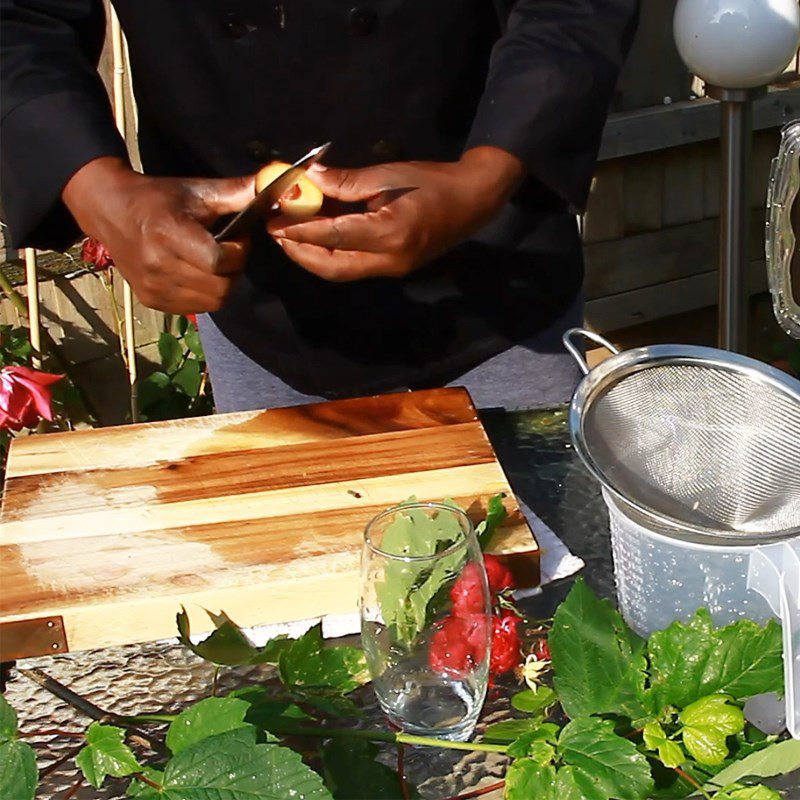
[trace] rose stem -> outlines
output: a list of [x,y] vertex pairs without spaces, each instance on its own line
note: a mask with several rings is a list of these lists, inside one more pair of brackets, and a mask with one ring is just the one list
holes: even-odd
[[[507,745],[463,742],[455,742],[429,737],[423,737],[410,734],[375,731],[359,729],[293,726],[273,726],[268,730],[275,735],[307,736],[325,738],[355,738],[378,742],[435,747],[468,751],[494,752],[504,754],[507,750]],[[160,714],[142,714],[133,716],[119,718],[120,723],[128,724],[170,722],[176,718],[172,715]]]
[[397,771],[403,800],[410,800],[409,797],[408,787],[406,781],[404,763],[404,746],[402,743],[397,745]]

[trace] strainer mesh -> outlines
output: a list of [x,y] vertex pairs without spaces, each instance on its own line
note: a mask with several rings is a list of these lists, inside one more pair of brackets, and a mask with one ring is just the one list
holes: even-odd
[[587,407],[584,419],[585,440],[591,443],[591,454],[611,484],[624,497],[660,515],[697,526],[748,533],[772,533],[800,526],[800,404],[779,389],[739,373],[714,366],[683,364],[653,364],[623,377]]

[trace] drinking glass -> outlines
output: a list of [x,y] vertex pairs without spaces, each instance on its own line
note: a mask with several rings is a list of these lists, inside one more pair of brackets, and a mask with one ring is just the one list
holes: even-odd
[[472,734],[486,695],[491,636],[490,597],[482,553],[469,517],[458,508],[438,503],[409,503],[386,510],[373,519],[366,528],[362,553],[360,606],[362,642],[377,699],[389,720],[407,733],[457,741],[466,740]]

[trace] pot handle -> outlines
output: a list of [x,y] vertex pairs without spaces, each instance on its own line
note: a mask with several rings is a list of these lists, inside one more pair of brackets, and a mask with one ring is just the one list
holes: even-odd
[[599,334],[583,328],[571,328],[562,335],[562,341],[566,349],[572,356],[585,376],[590,369],[583,355],[576,344],[573,340],[576,336],[581,336],[597,343],[604,347],[614,354],[618,354],[620,351],[616,346]]
[[782,624],[786,717],[787,729],[794,739],[800,739],[800,543],[785,543],[778,547],[773,546],[759,547],[751,555],[749,561],[748,588],[756,591],[764,597]]

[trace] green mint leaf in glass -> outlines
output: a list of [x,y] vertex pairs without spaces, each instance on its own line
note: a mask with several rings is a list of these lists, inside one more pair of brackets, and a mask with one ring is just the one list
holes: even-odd
[[525,690],[514,695],[511,699],[511,704],[513,708],[524,713],[533,714],[543,714],[551,706],[557,702],[558,698],[554,690],[546,686],[540,686],[535,692],[529,689]]
[[532,759],[524,758],[514,761],[508,768],[505,779],[505,785],[504,800],[556,800],[561,800],[561,795],[556,793],[556,771],[552,765],[543,766]]
[[205,738],[238,728],[246,727],[245,717],[250,709],[250,704],[244,700],[233,697],[209,697],[194,704],[180,713],[170,725],[166,738],[166,743],[172,753],[176,754],[188,747]]
[[559,730],[557,726],[551,723],[542,723],[540,718],[526,718],[524,719],[514,719],[502,721],[488,726],[484,732],[483,737],[484,741],[496,743],[512,743],[520,737],[531,732],[543,731],[547,740],[553,740]]
[[667,737],[660,723],[653,721],[646,724],[643,730],[643,737],[645,746],[650,750],[654,750],[658,752],[658,757],[664,765],[670,768],[678,767],[687,759],[680,745]]
[[687,622],[674,622],[665,630],[652,633],[647,646],[651,667],[650,710],[657,714],[669,704],[682,708],[701,697],[721,692],[740,700],[762,693],[783,691],[782,637],[780,625],[772,619],[764,628],[749,620],[741,620],[724,628],[716,629],[707,610],[702,608]]
[[486,518],[475,527],[476,533],[481,549],[485,551],[491,542],[494,533],[499,526],[504,522],[507,517],[507,512],[503,503],[505,495],[501,493],[491,497],[487,504],[487,511]]
[[124,741],[124,731],[120,728],[93,722],[86,732],[86,745],[76,756],[75,762],[89,783],[96,788],[100,788],[108,774],[113,777],[122,777],[142,770],[142,768],[131,749]]
[[563,708],[571,719],[596,714],[617,714],[636,720],[647,715],[639,699],[644,693],[646,661],[644,655],[644,642],[630,630],[609,601],[599,599],[583,580],[579,579],[556,612],[551,633],[548,638],[554,674],[554,685]]
[[617,735],[614,731],[614,722],[593,718],[579,718],[568,723],[561,732],[558,742],[558,753],[565,765],[572,768],[565,777],[565,790],[574,793],[573,786],[582,792],[586,800],[646,800],[654,787],[650,767],[646,757],[639,751],[634,743]]
[[223,798],[246,798],[250,800],[285,800],[302,797],[306,800],[333,800],[318,774],[304,764],[299,754],[290,749],[273,744],[256,744],[256,730],[248,727],[236,729],[204,739],[178,753],[166,764],[162,785],[161,800],[219,800]]
[[745,778],[765,778],[790,773],[800,768],[800,740],[791,739],[772,744],[765,748],[731,764],[715,775],[712,781],[705,787],[709,792],[714,786],[718,787],[737,782]]
[[782,800],[781,795],[774,790],[763,785],[749,786],[744,786],[740,784],[733,784],[726,787],[714,795],[714,800]]
[[321,630],[321,623],[308,630],[304,635],[280,651],[278,662],[279,673],[282,682],[288,687],[330,687],[341,693],[347,693],[370,680],[363,651],[359,648],[346,646],[324,647]]
[[207,638],[195,644],[190,641],[190,625],[188,615],[184,609],[177,615],[178,637],[182,644],[200,657],[213,663],[221,665],[239,665],[248,663],[258,655],[259,651],[236,624],[223,613],[217,615],[207,612],[217,627]]
[[[361,800],[366,797],[372,800],[403,800],[403,792],[398,774],[390,768],[375,761],[380,749],[372,743],[362,740],[331,739],[322,749],[323,774],[328,788],[336,800]],[[406,784],[408,798],[419,798],[419,794],[413,785]]]
[[[376,592],[385,624],[392,629],[393,636],[400,644],[411,645],[426,623],[429,604],[446,582],[461,571],[465,557],[464,548],[458,548],[455,553],[437,560],[434,564],[397,561],[387,563],[384,572],[384,580],[376,584]],[[397,514],[382,535],[381,550],[392,554],[414,556],[431,556],[462,540],[463,532],[456,516],[448,513],[428,514],[425,509],[410,507]]]
[[737,706],[731,705],[729,696],[718,694],[701,698],[683,709],[679,716],[682,727],[681,733],[684,746],[688,752],[698,763],[711,766],[722,764],[729,753],[727,738],[744,730],[745,722],[742,710]]

